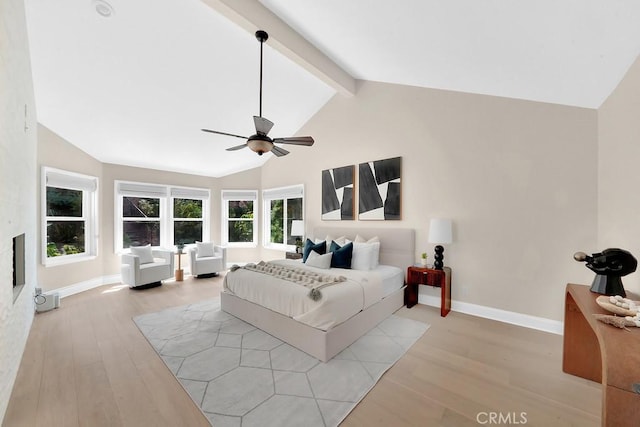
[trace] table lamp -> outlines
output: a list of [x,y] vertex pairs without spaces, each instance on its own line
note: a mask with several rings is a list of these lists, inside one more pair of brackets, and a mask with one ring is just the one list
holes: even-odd
[[291,236],[296,238],[296,252],[301,254],[302,242],[302,236],[304,236],[304,220],[292,220],[291,229]]
[[428,239],[429,243],[435,243],[437,244],[434,249],[434,268],[437,270],[443,270],[443,255],[444,249],[442,244],[448,244],[452,243],[452,222],[448,219],[431,219],[429,230],[429,237]]

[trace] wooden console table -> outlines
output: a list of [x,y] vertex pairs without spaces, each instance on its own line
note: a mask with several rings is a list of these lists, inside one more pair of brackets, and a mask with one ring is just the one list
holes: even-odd
[[[602,426],[613,427],[636,426],[640,425],[640,395],[632,390],[633,383],[640,383],[640,328],[630,327],[628,331],[597,321],[592,314],[610,314],[595,302],[597,294],[590,292],[589,286],[568,284],[566,288],[563,353],[563,372],[602,383]],[[634,300],[640,300],[637,296],[627,292],[627,297]]]

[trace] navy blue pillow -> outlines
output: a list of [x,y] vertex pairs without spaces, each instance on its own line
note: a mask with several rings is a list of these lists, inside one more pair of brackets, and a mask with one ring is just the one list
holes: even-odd
[[310,252],[314,251],[321,255],[326,254],[326,241],[323,241],[315,245],[310,239],[306,239],[303,251],[303,263],[306,262]]
[[351,269],[352,256],[353,252],[353,243],[349,243],[343,246],[338,245],[335,241],[332,241],[330,247],[330,252],[333,252],[331,263],[331,268],[336,268]]

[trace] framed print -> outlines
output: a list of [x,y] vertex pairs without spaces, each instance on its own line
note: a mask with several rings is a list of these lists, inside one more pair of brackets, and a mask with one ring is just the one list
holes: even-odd
[[387,159],[364,163],[359,164],[359,204],[358,219],[363,220],[401,220],[401,157]]
[[355,165],[322,170],[322,209],[321,220],[354,220],[354,181]]

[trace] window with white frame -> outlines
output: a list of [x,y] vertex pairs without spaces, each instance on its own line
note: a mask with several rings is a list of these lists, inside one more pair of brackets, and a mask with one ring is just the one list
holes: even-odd
[[289,250],[295,246],[296,236],[291,236],[291,226],[293,220],[304,220],[304,189],[303,185],[295,185],[297,186],[284,187],[264,190],[262,195],[264,212],[263,241],[263,245],[267,248]]
[[42,225],[42,263],[47,266],[91,259],[97,255],[98,238],[97,219],[97,200],[98,178],[90,176],[43,166],[42,173],[42,180],[41,201],[43,214]]
[[221,194],[222,202],[222,227],[221,232],[222,240],[222,244],[234,247],[250,246],[252,247],[257,245],[257,235],[258,231],[257,220],[257,190],[223,190]]
[[183,188],[170,188],[172,212],[171,216],[173,223],[172,229],[173,233],[173,244],[178,245],[192,244],[198,241],[203,241],[205,225],[204,217],[205,207],[208,207],[209,191]]
[[115,186],[116,200],[115,249],[117,253],[132,246],[141,246],[146,245],[168,247],[189,244],[208,239],[209,233],[209,207],[210,191],[205,189],[180,187],[131,182],[116,181]]

